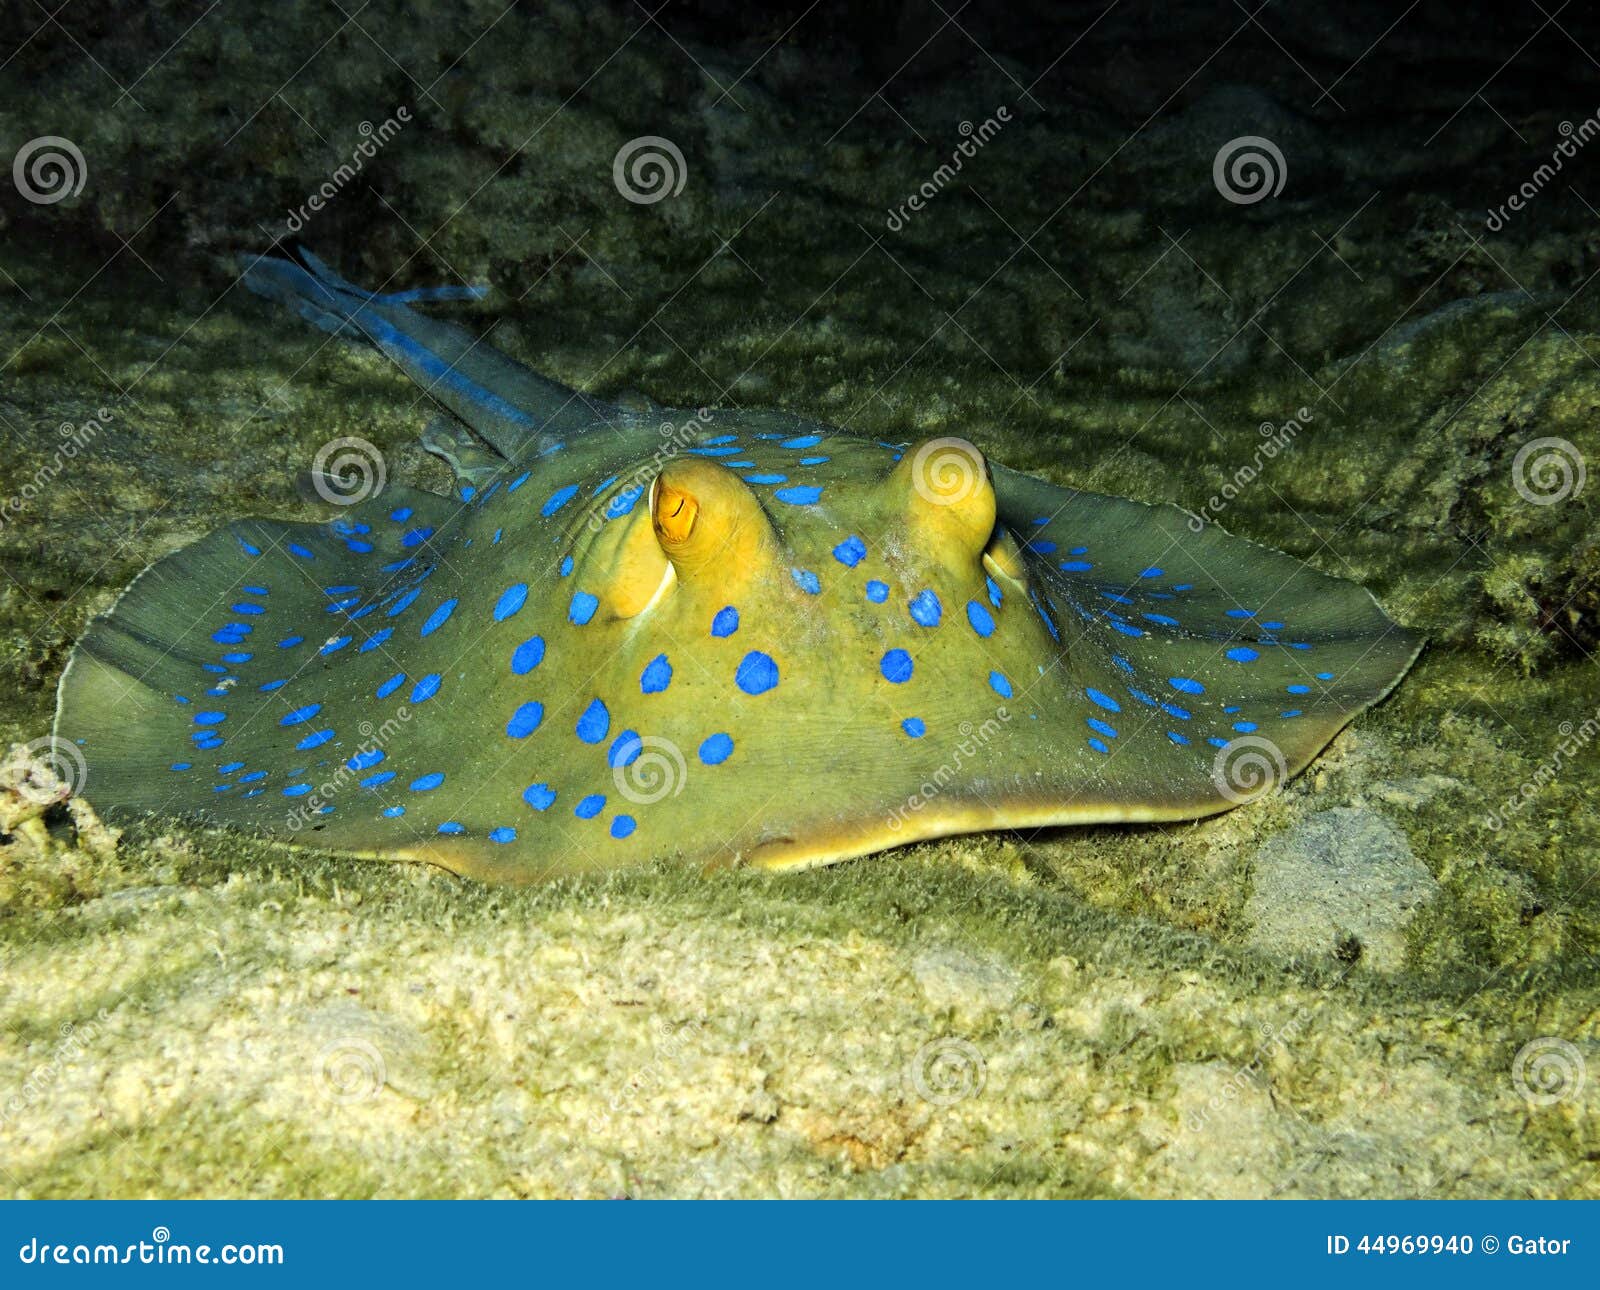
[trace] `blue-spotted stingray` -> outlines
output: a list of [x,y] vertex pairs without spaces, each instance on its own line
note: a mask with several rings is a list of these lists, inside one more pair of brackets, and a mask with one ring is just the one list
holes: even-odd
[[1390,621],[1366,591],[1180,511],[1053,485],[991,464],[965,439],[881,443],[777,411],[676,410],[602,402],[541,376],[413,304],[476,293],[473,289],[364,292],[311,256],[253,261],[244,282],[325,329],[373,344],[453,414],[425,440],[457,473],[452,497],[392,486],[320,523],[241,519],[149,567],[80,641],[61,682],[56,735],[78,745],[87,765],[84,796],[112,814],[170,814],[363,857],[423,861],[486,880],[519,881],[658,860],[787,868],[828,863],[920,839],[999,828],[1188,820],[1225,810],[1300,771],[1353,716],[1388,694],[1418,654],[1420,638]]

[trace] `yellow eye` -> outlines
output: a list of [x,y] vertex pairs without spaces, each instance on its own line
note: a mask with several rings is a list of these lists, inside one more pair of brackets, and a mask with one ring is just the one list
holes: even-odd
[[668,548],[680,546],[688,541],[693,531],[699,511],[699,502],[693,494],[670,484],[663,478],[658,478],[654,492],[653,521],[659,540]]

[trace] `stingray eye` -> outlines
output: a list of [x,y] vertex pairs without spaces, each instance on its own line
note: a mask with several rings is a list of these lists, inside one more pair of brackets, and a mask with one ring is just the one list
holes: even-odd
[[995,532],[996,500],[987,463],[981,451],[964,439],[947,437],[927,440],[906,451],[889,479],[890,487],[901,492],[909,523],[925,538],[929,550],[936,552],[952,568],[967,566],[986,551]]
[[680,546],[688,542],[693,532],[699,511],[699,502],[693,493],[669,483],[664,477],[658,477],[653,491],[652,508],[653,523],[659,540],[666,547]]
[[681,576],[692,577],[703,573],[725,579],[763,566],[775,545],[771,525],[751,488],[733,472],[713,462],[697,457],[675,460],[664,467],[652,485],[650,515],[656,541]]

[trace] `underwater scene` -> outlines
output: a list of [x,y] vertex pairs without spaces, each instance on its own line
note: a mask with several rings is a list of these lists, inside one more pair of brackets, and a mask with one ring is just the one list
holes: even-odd
[[979,0],[539,2],[70,2],[0,8],[0,1188],[21,1198],[484,1198],[1585,1199],[1600,1188],[1600,483],[1600,14],[1579,5]]

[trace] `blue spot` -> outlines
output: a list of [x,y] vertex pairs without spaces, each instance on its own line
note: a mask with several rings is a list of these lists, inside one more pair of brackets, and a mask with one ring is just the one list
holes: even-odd
[[570,603],[568,617],[574,625],[585,625],[591,621],[598,605],[597,597],[587,592],[579,591],[574,594]]
[[570,575],[574,566],[574,560],[572,556],[568,555],[563,560],[559,569],[561,577],[566,577]]
[[642,740],[636,731],[624,730],[612,743],[607,753],[608,765],[614,769],[625,767],[632,764],[642,752]]
[[452,821],[446,821],[438,826],[437,833],[448,835],[456,835],[465,833],[465,826],[458,822]]
[[859,536],[852,535],[837,545],[833,550],[833,555],[836,560],[848,567],[855,567],[866,556],[867,550],[865,543]]
[[1228,747],[1228,741],[1216,736],[1207,737],[1207,743],[1215,747],[1224,748]]
[[605,800],[603,795],[593,794],[583,798],[574,809],[574,814],[580,819],[591,819],[600,813],[604,806]]
[[1265,630],[1272,631],[1279,630],[1286,625],[1280,621],[1261,622],[1260,627]]
[[240,776],[237,782],[241,784],[255,782],[265,778],[268,772],[263,770],[251,772]]
[[1205,692],[1204,686],[1199,682],[1189,678],[1173,677],[1168,679],[1168,684],[1176,690],[1183,693],[1199,695]]
[[396,523],[404,522],[412,516],[413,512],[412,508],[406,507],[401,507],[391,512],[389,518]]
[[937,595],[930,589],[923,589],[909,604],[910,617],[919,625],[930,628],[939,626],[942,615],[942,605]]
[[1293,694],[1305,694],[1310,692],[1310,687],[1304,684],[1291,684],[1286,687],[1287,692]]
[[220,774],[229,774],[244,767],[245,763],[242,761],[233,761],[217,767]]
[[750,651],[738,666],[735,679],[740,689],[751,695],[759,695],[775,687],[779,681],[778,667],[771,657],[761,651]]
[[823,489],[818,486],[791,486],[776,490],[773,496],[779,500],[792,505],[810,505],[815,503],[820,499]]
[[987,637],[993,634],[995,627],[994,620],[988,609],[977,601],[969,601],[967,608],[967,616],[970,624],[974,631],[982,637]]
[[1182,746],[1189,746],[1190,740],[1182,734],[1172,731],[1166,731],[1166,736],[1172,743]]
[[293,710],[281,718],[279,724],[286,727],[296,725],[308,720],[322,710],[320,704],[311,704]]
[[265,612],[264,606],[248,602],[242,602],[231,605],[231,610],[234,612],[249,615],[258,615]]
[[318,652],[322,655],[332,654],[348,646],[352,642],[353,636],[346,635],[334,638],[325,643]]
[[1256,660],[1260,656],[1256,650],[1242,646],[1237,646],[1226,651],[1225,657],[1232,661],[1244,663]]
[[986,577],[985,581],[990,601],[994,607],[999,608],[1002,602],[1002,593],[998,585],[992,577]]
[[1242,608],[1236,608],[1225,611],[1227,616],[1234,618],[1248,618],[1254,616],[1254,611],[1250,611]]
[[407,678],[405,672],[399,672],[380,685],[374,693],[377,698],[386,698],[401,686]]
[[737,442],[738,435],[734,434],[724,434],[709,438],[703,441],[706,446],[717,446],[725,444]]
[[519,705],[506,725],[506,733],[508,737],[520,739],[526,737],[539,727],[542,721],[544,712],[542,703],[535,701],[529,701]]
[[545,518],[553,515],[575,496],[578,491],[578,484],[569,484],[556,491],[545,503],[541,509],[541,513]]
[[1090,729],[1112,738],[1116,738],[1118,733],[1115,728],[1098,718],[1091,717],[1086,719],[1086,723]]
[[382,771],[363,778],[359,783],[362,788],[374,789],[396,778],[395,771]]
[[817,575],[812,571],[795,568],[791,570],[792,577],[797,585],[804,591],[812,595],[819,594],[821,588]]
[[192,768],[192,763],[186,762],[179,762],[171,765],[169,769],[172,771],[185,771]]
[[734,747],[731,737],[725,733],[718,733],[708,737],[699,747],[699,757],[705,765],[718,765],[725,761],[732,754]]
[[738,447],[726,446],[701,446],[685,449],[687,453],[694,455],[715,458],[736,455],[739,451]]
[[885,679],[895,684],[902,684],[908,681],[913,674],[913,661],[908,652],[902,649],[893,649],[884,654],[880,662],[880,668]]
[[1303,714],[1301,709],[1285,710],[1279,714],[1281,718],[1287,719],[1297,717]]
[[436,608],[424,623],[420,630],[420,635],[425,637],[431,634],[450,619],[458,603],[458,599],[452,598],[444,602]]
[[610,827],[610,835],[615,839],[623,839],[629,836],[635,831],[637,824],[633,817],[626,815],[620,815],[615,817]]
[[376,649],[389,639],[393,632],[393,628],[384,628],[370,636],[358,649],[358,652],[363,653]]
[[821,437],[816,435],[805,435],[782,441],[779,446],[784,448],[799,449],[813,447],[821,442]]
[[910,738],[922,738],[926,731],[926,724],[921,718],[914,717],[905,719],[901,724],[903,730]]
[[1057,544],[1051,541],[1030,541],[1025,544],[1028,550],[1037,554],[1046,555],[1054,553],[1057,549]]
[[509,483],[506,489],[507,494],[513,493],[525,483],[531,474],[531,469],[524,472]]
[[1257,724],[1249,721],[1241,721],[1233,724],[1232,729],[1240,733],[1249,733],[1254,732],[1257,728]]
[[358,771],[368,769],[385,761],[386,755],[381,749],[373,749],[373,750],[360,752],[348,760],[347,765],[349,769]]
[[889,592],[888,584],[875,579],[868,582],[865,589],[866,595],[871,602],[880,604],[886,602]]
[[413,703],[420,703],[428,700],[435,696],[439,691],[442,681],[441,675],[437,673],[431,673],[420,679],[415,685],[410,696]]
[[1192,715],[1189,711],[1175,705],[1163,702],[1159,706],[1163,712],[1180,720],[1190,720]]
[[304,637],[299,635],[291,635],[278,642],[277,647],[281,649],[293,648],[304,641]]
[[1123,622],[1114,621],[1110,624],[1115,630],[1122,634],[1134,637],[1142,637],[1147,634],[1141,629]]
[[1105,710],[1116,714],[1121,711],[1120,704],[1114,699],[1093,687],[1086,687],[1084,692],[1093,703]]
[[1174,627],[1180,627],[1179,621],[1171,617],[1165,615],[1145,613],[1141,616],[1146,620],[1163,626]]
[[739,615],[737,609],[732,606],[726,606],[715,614],[711,627],[711,633],[714,637],[723,638],[733,634],[739,629]]
[[827,456],[808,456],[800,459],[800,464],[804,466],[808,466],[825,463],[831,459]]
[[535,635],[517,646],[512,655],[510,667],[515,675],[523,675],[539,665],[545,655],[545,643],[540,636]]
[[612,498],[606,510],[607,518],[618,518],[631,512],[644,490],[643,485],[636,485],[623,491]]
[[748,483],[767,485],[784,483],[787,479],[786,475],[779,473],[756,473],[743,476]]
[[992,671],[989,677],[989,684],[994,691],[1005,698],[1010,698],[1013,694],[1012,685],[1004,674],[997,671]]
[[248,554],[252,556],[257,556],[261,555],[261,549],[247,542],[243,538],[238,538],[239,545]]
[[282,795],[290,797],[296,797],[306,795],[312,791],[310,784],[303,783],[288,786],[282,790]]
[[500,826],[490,831],[487,836],[492,841],[499,844],[504,844],[514,841],[517,836],[516,830],[508,826]]
[[606,705],[598,698],[590,703],[576,724],[575,730],[579,738],[588,744],[596,744],[605,738],[610,729],[610,716]]
[[556,800],[557,792],[545,783],[534,783],[524,790],[522,797],[525,803],[533,809],[541,811],[547,810]]
[[640,680],[641,692],[647,694],[658,693],[667,689],[670,684],[672,676],[672,668],[665,654],[660,654],[645,667]]
[[1106,755],[1110,752],[1109,747],[1100,739],[1096,737],[1089,737],[1088,742],[1089,746],[1096,751]]
[[527,585],[518,583],[508,587],[500,596],[493,610],[494,621],[503,621],[521,610],[526,602],[528,591]]
[[[196,725],[209,726],[219,724],[226,720],[226,713],[218,711],[203,711],[195,714],[193,720]],[[287,719],[282,724],[291,724]]]
[[1119,604],[1132,605],[1136,603],[1133,599],[1118,593],[1108,592],[1102,592],[1103,597],[1114,602]]
[[1316,674],[1316,679],[1327,681],[1334,679],[1334,674],[1330,672],[1320,672]]
[[413,587],[399,596],[386,612],[386,616],[392,617],[397,616],[409,607],[420,595],[420,587]]
[[300,558],[306,559],[310,559],[314,558],[313,552],[304,546],[298,543],[288,543],[286,549],[292,554]]
[[334,731],[330,729],[325,729],[309,735],[300,740],[296,745],[297,750],[307,750],[318,747],[330,741],[334,736]]
[[390,818],[401,816],[405,814],[405,807],[397,804],[386,807],[382,810],[381,815]]
[[287,679],[278,679],[265,683],[257,688],[262,692],[273,692],[279,689],[287,683]]
[[1094,567],[1092,563],[1078,560],[1060,562],[1058,567],[1063,571],[1074,572],[1083,572],[1091,570]]
[[1164,576],[1164,570],[1158,567],[1150,567],[1141,571],[1138,576],[1142,578],[1158,578]]
[[421,776],[410,784],[410,791],[421,792],[430,791],[440,786],[444,781],[445,777],[442,772],[434,772]]
[[401,545],[406,548],[414,548],[427,541],[435,531],[432,527],[423,527],[411,530],[404,534],[401,540]]

